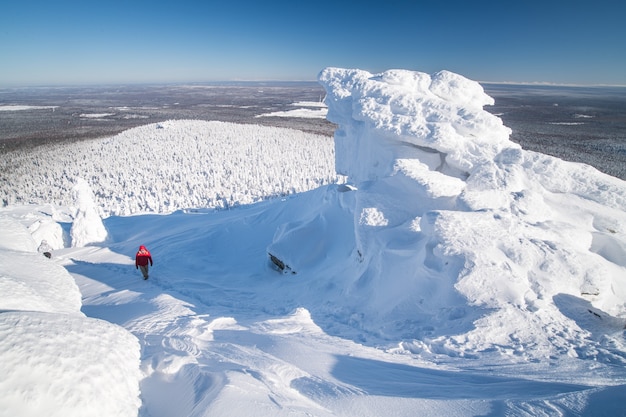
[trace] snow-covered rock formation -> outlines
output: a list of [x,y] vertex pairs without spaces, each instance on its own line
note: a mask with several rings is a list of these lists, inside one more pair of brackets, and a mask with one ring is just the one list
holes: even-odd
[[[622,323],[614,317],[625,315],[626,283],[626,183],[589,167],[526,151],[509,140],[510,130],[497,118],[482,109],[493,102],[479,84],[446,70],[432,75],[396,69],[375,75],[361,70],[326,68],[318,77],[327,91],[328,119],[338,125],[335,137],[336,168],[356,190],[340,198],[341,203],[321,208],[322,212],[308,221],[281,228],[269,250],[300,273],[310,253],[308,245],[300,256],[296,248],[297,231],[322,230],[340,206],[351,213],[354,250],[352,267],[343,276],[332,278],[340,286],[344,302],[359,312],[354,317],[362,328],[390,339],[403,338],[402,348],[414,352],[446,352],[459,356],[506,347],[508,353],[534,359],[560,353],[571,355],[598,355],[598,348],[590,345],[616,342],[608,335],[591,334],[582,323],[590,311],[600,314],[620,332]],[[321,242],[329,242],[331,231],[314,236]]]

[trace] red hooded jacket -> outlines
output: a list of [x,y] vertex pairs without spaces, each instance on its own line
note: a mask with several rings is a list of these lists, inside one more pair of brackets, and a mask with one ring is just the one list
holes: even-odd
[[135,263],[136,267],[140,266],[144,266],[148,265],[148,261],[152,267],[153,263],[152,258],[150,253],[144,245],[141,245],[138,252],[137,251]]

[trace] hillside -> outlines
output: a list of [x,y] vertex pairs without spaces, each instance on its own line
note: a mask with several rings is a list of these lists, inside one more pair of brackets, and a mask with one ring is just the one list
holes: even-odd
[[[285,134],[285,141],[272,142],[259,152],[229,143],[240,127],[222,124],[210,147],[226,153],[218,159],[241,165],[224,192],[230,209],[192,208],[169,213],[126,216],[101,212],[99,189],[91,176],[73,190],[73,199],[62,204],[12,205],[1,210],[3,270],[2,341],[1,360],[10,365],[10,376],[0,388],[0,405],[14,416],[31,415],[34,405],[55,402],[60,415],[97,415],[104,401],[118,403],[121,415],[134,415],[140,390],[140,416],[292,415],[399,416],[560,415],[624,415],[623,398],[626,393],[626,211],[626,183],[589,167],[525,150],[509,140],[510,130],[495,116],[482,109],[494,102],[477,83],[446,71],[431,75],[399,70],[378,74],[329,67],[320,74],[320,82],[327,91],[328,119],[337,125],[334,147],[335,173],[329,173],[329,154],[319,142],[286,158],[287,150],[302,144],[293,132],[254,128],[260,136]],[[156,155],[146,155],[143,164],[194,179],[189,138],[203,137],[216,126],[180,121],[167,126],[150,125],[109,139],[107,161],[122,161],[138,132],[150,132],[153,145],[181,155],[181,163],[159,164]],[[125,359],[117,363],[96,349],[65,351],[88,326],[101,335],[99,342],[85,332],[86,346],[119,344]],[[136,187],[129,187],[131,169],[122,162],[110,189],[121,205],[136,198]],[[132,260],[139,244],[147,245],[156,260],[149,281],[143,281]],[[269,187],[262,180],[258,196],[249,201],[244,189],[256,172],[277,173],[279,187]],[[41,334],[53,322],[56,338],[39,349],[19,340],[15,323],[25,335]],[[87,389],[94,384],[108,387],[123,368],[127,384],[99,401]],[[44,238],[55,246],[50,261],[35,252]],[[206,187],[193,183],[183,195],[199,196]],[[35,388],[28,388],[24,372],[40,377]],[[73,395],[76,380],[85,381],[83,394]],[[54,379],[50,369],[76,378]],[[33,364],[33,357],[43,357],[46,368]],[[56,350],[64,353],[61,363],[52,359]],[[167,196],[171,193],[155,190],[150,196]],[[285,187],[286,183],[307,185],[300,189]],[[66,291],[54,290],[63,281]],[[270,253],[284,269],[270,261]],[[106,236],[94,232],[103,226]]]

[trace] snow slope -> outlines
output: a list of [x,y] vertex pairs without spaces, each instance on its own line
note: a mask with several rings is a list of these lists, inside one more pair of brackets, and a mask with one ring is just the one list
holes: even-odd
[[[93,201],[76,197],[69,205],[8,206],[0,211],[2,226],[1,268],[4,299],[2,363],[8,363],[12,377],[0,380],[0,403],[9,415],[37,415],[30,410],[55,387],[50,377],[30,391],[23,370],[52,369],[65,376],[83,370],[84,392],[50,396],[67,415],[90,415],[93,385],[116,387],[112,400],[130,416],[138,404],[133,384],[140,383],[140,416],[296,415],[341,416],[626,415],[626,342],[623,335],[626,318],[626,183],[585,166],[526,151],[508,140],[509,130],[481,108],[492,102],[477,83],[446,71],[431,75],[398,70],[373,75],[364,71],[328,68],[319,77],[327,92],[328,118],[339,126],[335,135],[335,167],[348,183],[322,185],[267,201],[274,191],[250,205],[240,193],[232,194],[232,209],[198,208],[157,215],[92,217],[81,226],[76,213],[87,212]],[[147,245],[156,260],[149,281],[142,280],[131,259],[140,244]],[[71,286],[62,266],[73,276],[82,296],[82,315],[76,289],[63,289],[41,282],[42,271],[56,271]],[[15,342],[47,334],[39,315],[48,316],[58,344],[29,344],[30,350],[14,350]],[[80,336],[91,347],[96,329],[108,352],[87,348],[89,359],[66,349]],[[133,168],[122,169],[114,192],[121,204],[135,197],[125,185]],[[72,246],[72,236],[92,236],[90,223],[105,227],[106,240]],[[263,149],[272,156],[265,169],[300,163],[282,157],[282,147]],[[50,261],[35,252],[41,239],[57,243]],[[329,178],[324,163],[317,163],[311,178]],[[241,147],[225,148],[225,157],[240,161]],[[123,368],[125,385],[104,370]],[[191,133],[198,123],[179,121],[176,128]],[[121,135],[116,150],[127,149],[132,137]],[[117,349],[126,353],[124,361],[107,362]],[[14,327],[16,313],[26,315],[25,328]],[[188,172],[183,162],[158,169]],[[282,271],[270,261],[269,252],[287,266]],[[187,142],[167,141],[174,153]],[[84,331],[80,323],[89,320],[99,323]],[[54,350],[73,359],[54,360]],[[310,154],[310,163],[329,154]],[[253,159],[240,172],[252,172]],[[305,183],[306,172],[291,182]],[[70,378],[58,381],[64,390]],[[99,415],[127,415],[108,411]]]

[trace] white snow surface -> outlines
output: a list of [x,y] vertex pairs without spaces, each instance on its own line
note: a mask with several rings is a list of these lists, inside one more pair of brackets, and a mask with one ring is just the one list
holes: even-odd
[[291,104],[293,106],[298,108],[262,114],[255,117],[273,117],[296,118],[318,118],[325,119],[327,115],[327,106],[322,102],[302,101]]
[[[625,416],[626,387],[626,183],[589,167],[524,150],[508,140],[509,129],[482,108],[494,102],[477,83],[446,71],[431,75],[398,69],[374,75],[362,70],[327,68],[318,77],[327,91],[328,119],[338,125],[335,137],[335,167],[348,183],[334,183],[327,169],[329,152],[309,153],[306,160],[287,158],[281,142],[224,147],[223,164],[245,164],[222,197],[231,202],[227,211],[203,204],[193,209],[123,217],[109,208],[78,220],[77,212],[107,202],[97,182],[81,171],[96,196],[65,204],[56,199],[31,205],[11,204],[0,210],[0,286],[3,294],[0,311],[0,415],[281,416],[500,416]],[[206,123],[177,121],[169,139],[159,134],[150,137],[151,145],[179,156],[176,163],[153,164],[149,176],[169,172],[160,189],[177,188],[176,180],[188,182],[187,193],[203,193],[187,162],[190,137],[206,135]],[[305,191],[273,188],[250,202],[241,186],[249,183],[263,153],[266,173],[280,166],[293,175],[288,184],[327,181]],[[134,164],[120,165],[110,191],[120,208],[136,197]],[[103,142],[110,162],[135,145],[137,132],[165,130],[149,125]],[[146,282],[134,267],[133,255],[141,243],[151,250],[155,263]],[[91,236],[91,226],[104,227],[107,238],[74,245],[75,236]],[[35,252],[43,238],[55,249],[50,260]],[[261,129],[221,123],[217,137],[233,129]],[[270,262],[268,252],[283,263],[284,271]]]
[[59,106],[42,106],[20,105],[0,105],[0,111],[14,111],[37,110],[47,110],[52,109],[53,111]]

